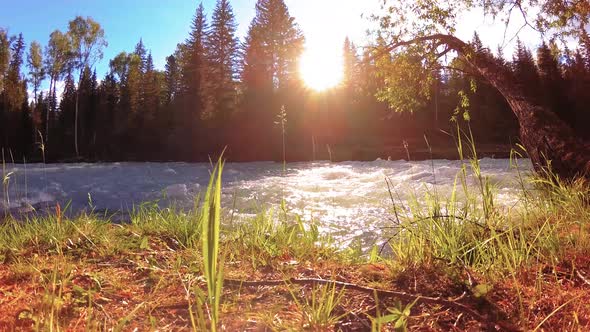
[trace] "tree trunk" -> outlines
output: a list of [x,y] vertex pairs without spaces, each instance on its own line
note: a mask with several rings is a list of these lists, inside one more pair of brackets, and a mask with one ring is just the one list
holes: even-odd
[[451,49],[456,51],[465,63],[491,83],[506,99],[517,118],[520,126],[520,138],[530,157],[536,171],[541,174],[550,167],[553,173],[562,179],[571,180],[577,177],[584,177],[590,181],[590,144],[577,137],[572,129],[545,105],[526,94],[514,75],[506,65],[500,63],[490,54],[486,52],[475,52],[470,45],[451,35],[437,34],[423,37],[389,46],[389,50],[419,42],[430,41],[435,41],[442,45],[446,45]]
[[49,130],[50,124],[49,126],[50,117],[50,113],[52,109],[53,105],[52,104],[52,91],[54,84],[54,78],[53,75],[50,79],[50,83],[48,96],[47,100],[48,100],[47,104],[45,130],[45,144],[49,143],[48,142],[49,134]]
[[79,157],[78,140],[78,117],[79,97],[79,86],[76,93],[75,111],[74,130],[74,144],[76,156],[77,159]]
[[522,86],[518,84],[515,76],[506,66],[501,64],[488,53],[463,53],[463,59],[475,69],[501,93],[507,101],[518,120],[520,127],[520,138],[530,157],[536,170],[541,173],[548,168],[562,179],[570,180],[580,176],[590,180],[590,145],[577,137],[573,129],[562,120],[547,106],[531,97],[527,96]]

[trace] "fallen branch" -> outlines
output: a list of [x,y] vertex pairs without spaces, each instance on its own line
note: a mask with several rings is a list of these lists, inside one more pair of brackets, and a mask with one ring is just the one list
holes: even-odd
[[291,279],[279,280],[249,281],[226,279],[224,285],[236,287],[252,287],[275,286],[290,284],[305,285],[334,285],[341,288],[363,292],[369,294],[376,294],[380,296],[392,297],[409,302],[415,301],[428,304],[435,304],[453,308],[469,314],[478,320],[485,321],[485,317],[476,312],[472,309],[456,301],[465,297],[465,292],[457,298],[451,300],[440,297],[430,297],[397,291],[378,289],[351,283],[323,279],[307,278],[302,279],[296,278],[289,278]]
[[[291,284],[302,285],[333,285],[337,287],[350,290],[354,290],[373,295],[384,297],[390,297],[409,302],[413,302],[438,305],[455,309],[471,316],[478,321],[494,330],[500,329],[508,331],[519,331],[521,330],[507,322],[493,322],[487,317],[478,313],[474,310],[463,304],[458,302],[466,296],[465,292],[458,297],[453,299],[447,299],[440,297],[432,297],[417,295],[399,291],[388,290],[373,288],[351,283],[322,279],[308,278],[292,278],[281,280],[272,280],[250,281],[230,279],[225,279],[222,285],[230,287],[267,287],[282,286]],[[184,303],[158,307],[160,309],[176,309],[187,308],[189,304]]]

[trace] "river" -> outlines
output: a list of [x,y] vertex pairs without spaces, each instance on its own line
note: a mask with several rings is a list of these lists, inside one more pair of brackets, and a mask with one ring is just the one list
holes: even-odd
[[[283,171],[283,164],[271,162],[227,163],[223,173],[223,202],[226,209],[234,208],[242,215],[254,214],[262,209],[275,206],[284,199],[290,211],[303,216],[305,220],[315,219],[319,222],[321,231],[332,234],[347,241],[357,238],[373,237],[390,221],[393,206],[386,182],[389,178],[396,206],[401,209],[413,197],[421,199],[426,191],[434,191],[443,198],[450,195],[456,176],[461,170],[461,161],[438,160],[413,162],[378,160],[370,162],[312,162],[288,163]],[[206,188],[211,165],[204,163],[121,163],[48,164],[7,165],[5,175],[9,174],[8,196],[4,187],[0,210],[26,211],[32,207],[55,206],[58,202],[62,208],[69,205],[70,213],[77,213],[84,210],[111,211],[127,211],[144,202],[154,202],[163,207],[172,204],[181,208],[193,207],[194,196]],[[519,173],[507,159],[486,159],[480,161],[483,176],[488,176],[496,194],[496,204],[501,208],[510,208],[517,205],[520,196]],[[529,160],[519,160],[519,172],[526,174],[530,172],[531,166]],[[474,176],[470,172],[468,184],[477,190]]]

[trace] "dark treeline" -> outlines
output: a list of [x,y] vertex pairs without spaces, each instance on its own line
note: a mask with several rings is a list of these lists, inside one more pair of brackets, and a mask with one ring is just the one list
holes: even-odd
[[[424,135],[440,143],[454,125],[448,120],[470,109],[469,123],[479,143],[504,144],[517,141],[518,124],[508,105],[497,91],[478,77],[462,71],[439,71],[434,81],[422,82],[430,87],[428,95],[422,96],[423,102],[412,105],[399,105],[399,109],[410,108],[415,112],[396,113],[378,99],[383,83],[369,48],[357,48],[348,38],[343,45],[344,79],[339,86],[321,93],[306,88],[298,73],[298,61],[304,49],[304,36],[282,0],[257,0],[255,16],[243,41],[236,38],[236,22],[229,0],[219,0],[209,19],[201,4],[196,11],[187,40],[179,44],[173,55],[167,56],[165,70],[155,69],[149,48],[140,40],[134,49],[119,54],[109,62],[110,70],[100,81],[92,67],[106,45],[100,25],[91,19],[79,17],[70,22],[68,32],[53,31],[45,48],[33,41],[27,51],[24,38],[0,29],[0,144],[7,160],[41,160],[43,155],[50,161],[81,159],[90,160],[203,160],[227,147],[227,155],[234,160],[277,160],[282,158],[282,139],[284,134],[288,160],[306,160],[327,157],[326,151],[337,151],[336,159],[368,159],[387,156],[388,147],[401,147],[404,141],[412,145],[424,145]],[[553,43],[542,43],[534,54],[520,42],[509,60],[499,50],[496,57],[509,64],[530,96],[543,101],[582,135],[590,135],[584,128],[590,120],[590,38],[584,35],[577,50],[561,50]],[[489,52],[476,34],[471,43],[482,52]],[[48,80],[50,89],[41,91],[41,83]],[[63,82],[63,93],[56,87]]]

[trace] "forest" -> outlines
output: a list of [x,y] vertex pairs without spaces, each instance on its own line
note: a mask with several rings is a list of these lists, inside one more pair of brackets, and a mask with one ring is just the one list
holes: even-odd
[[[234,161],[279,160],[283,158],[282,137],[285,141],[287,160],[329,159],[324,151],[339,151],[335,159],[364,160],[387,157],[387,147],[407,147],[411,150],[425,145],[424,137],[441,145],[452,144],[451,132],[455,122],[468,123],[479,143],[503,146],[518,143],[518,121],[502,95],[481,76],[462,69],[461,59],[450,56],[442,59],[423,94],[396,107],[382,97],[387,88],[387,78],[376,54],[380,40],[375,38],[375,47],[357,45],[347,38],[343,42],[344,76],[339,86],[320,93],[306,87],[299,74],[298,63],[305,46],[305,37],[283,1],[258,1],[255,15],[243,40],[236,35],[237,23],[229,0],[220,0],[209,18],[202,4],[197,8],[192,22],[187,22],[188,38],[178,44],[174,53],[167,57],[164,69],[155,68],[149,47],[140,38],[134,50],[125,50],[109,61],[109,72],[99,79],[94,68],[108,44],[101,25],[90,17],[77,17],[69,22],[67,31],[52,31],[47,46],[34,41],[27,45],[25,36],[0,28],[0,143],[6,160],[21,161],[161,161],[165,160],[203,161],[227,147],[226,157]],[[590,110],[590,36],[584,31],[572,50],[552,40],[541,41],[536,49],[529,49],[518,39],[514,54],[505,54],[502,48],[485,44],[476,33],[470,43],[473,49],[490,55],[509,68],[529,97],[548,107],[575,130],[580,137],[589,137]],[[398,159],[405,158],[405,154],[392,156]],[[417,59],[412,65],[423,66]],[[48,81],[49,89],[40,88]],[[397,108],[411,112],[395,112]]]

